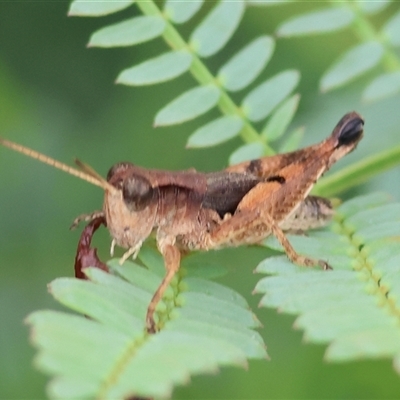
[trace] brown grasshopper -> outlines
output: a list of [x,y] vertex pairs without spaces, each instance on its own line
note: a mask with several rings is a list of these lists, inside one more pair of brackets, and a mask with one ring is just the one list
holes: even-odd
[[231,166],[219,172],[201,173],[195,170],[179,171],[150,170],[126,162],[118,163],[111,168],[105,180],[88,166],[78,161],[80,171],[27,148],[0,138],[1,144],[104,188],[105,196],[102,210],[80,216],[73,222],[75,227],[81,220],[96,222],[96,230],[100,222],[104,222],[112,236],[111,255],[115,245],[128,249],[120,260],[121,264],[131,256],[136,257],[144,241],[151,235],[155,235],[158,248],[164,258],[166,274],[148,306],[146,321],[148,332],[156,332],[154,312],[166,289],[179,268],[181,255],[192,250],[206,250],[259,243],[272,233],[277,238],[291,261],[300,266],[319,266],[326,270],[331,268],[325,261],[312,259],[297,253],[286,238],[284,231],[293,230],[305,230],[325,225],[333,213],[329,200],[309,195],[316,181],[339,159],[354,149],[362,137],[364,121],[359,114],[352,112],[345,115],[338,123],[329,137],[320,143],[290,153],[261,158]]

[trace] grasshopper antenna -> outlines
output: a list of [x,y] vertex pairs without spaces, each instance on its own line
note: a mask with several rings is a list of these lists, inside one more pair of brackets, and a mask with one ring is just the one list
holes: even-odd
[[18,152],[63,171],[71,175],[75,176],[92,184],[100,187],[111,192],[118,190],[110,184],[98,174],[90,167],[85,164],[81,163],[77,163],[81,168],[82,166],[83,171],[78,170],[72,167],[43,154],[31,149],[8,140],[0,137],[0,144],[17,152]]
[[76,158],[74,161],[75,161],[75,163],[80,169],[82,171],[88,175],[89,175],[101,182],[103,182],[106,184],[108,184],[108,182],[99,174],[89,165]]

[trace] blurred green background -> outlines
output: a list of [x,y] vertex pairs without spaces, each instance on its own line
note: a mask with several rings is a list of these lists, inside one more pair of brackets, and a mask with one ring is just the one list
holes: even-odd
[[[239,139],[214,148],[199,150],[185,150],[186,139],[207,117],[176,127],[152,129],[155,112],[181,92],[197,84],[190,75],[186,75],[169,83],[141,88],[131,88],[113,84],[118,72],[167,49],[161,39],[140,46],[116,49],[86,49],[85,45],[94,30],[137,12],[135,7],[106,18],[67,18],[68,1],[0,2],[0,135],[31,147],[69,164],[76,155],[104,175],[114,162],[128,160],[143,166],[171,169],[194,168],[207,171],[223,168],[231,151],[240,145]],[[68,231],[69,225],[78,214],[101,208],[102,194],[100,189],[1,147],[0,161],[0,399],[36,399],[45,397],[46,377],[33,367],[34,350],[29,343],[29,332],[23,321],[27,314],[38,309],[58,307],[47,292],[46,284],[58,276],[72,276],[74,255],[80,231]],[[390,360],[364,361],[341,364],[328,364],[323,361],[324,347],[302,343],[302,333],[291,328],[295,317],[277,314],[275,310],[256,309],[259,298],[250,294],[259,278],[251,273],[255,266],[265,255],[264,249],[248,248],[211,253],[206,256],[221,262],[230,272],[222,281],[242,293],[249,301],[264,325],[262,332],[272,361],[251,362],[248,371],[226,368],[219,375],[195,377],[190,385],[175,390],[173,398],[400,398],[400,377],[393,372]],[[339,168],[399,142],[400,96],[373,104],[360,104],[360,92],[368,77],[360,80],[344,89],[323,95],[318,92],[318,77],[344,50],[356,42],[354,35],[347,30],[339,33],[315,37],[278,41],[275,55],[257,83],[283,68],[299,68],[303,76],[299,89],[303,99],[292,127],[307,126],[303,145],[324,139],[343,114],[353,109],[359,111],[366,119],[366,134],[357,151],[341,162]],[[206,61],[213,72],[234,52],[255,37],[273,32],[278,24],[289,16],[312,9],[316,4],[302,3],[294,5],[269,8],[252,8],[247,10],[242,24],[228,45],[220,54]],[[388,191],[395,199],[400,200],[399,167],[374,179],[342,197],[379,190]],[[107,259],[109,242],[108,233],[103,231],[95,238],[101,256]],[[394,5],[374,19],[378,27],[398,6]],[[185,36],[194,28],[191,22],[181,28]]]

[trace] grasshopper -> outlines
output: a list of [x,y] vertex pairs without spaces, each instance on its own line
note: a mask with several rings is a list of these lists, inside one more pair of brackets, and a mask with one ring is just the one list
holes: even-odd
[[144,241],[151,235],[155,235],[157,246],[164,259],[166,274],[149,304],[146,317],[146,325],[149,333],[158,330],[154,318],[155,309],[172,279],[179,269],[182,255],[193,250],[204,251],[247,244],[258,244],[271,234],[277,238],[291,261],[300,266],[319,266],[326,270],[331,268],[324,260],[317,260],[298,254],[285,236],[285,231],[303,231],[325,225],[333,214],[332,206],[329,200],[309,194],[315,183],[335,162],[354,149],[363,136],[363,118],[354,111],[345,115],[338,123],[329,137],[320,143],[293,152],[266,157],[236,164],[218,172],[202,173],[193,169],[186,171],[171,171],[146,169],[127,162],[118,163],[111,167],[105,180],[91,168],[77,160],[80,171],[35,151],[1,138],[0,143],[5,146],[76,176],[102,188],[105,192],[102,210],[82,215],[75,219],[73,227],[83,220],[99,225],[99,221],[106,225],[112,237],[111,255],[116,245],[127,250],[120,260],[121,265],[131,256],[136,257]]

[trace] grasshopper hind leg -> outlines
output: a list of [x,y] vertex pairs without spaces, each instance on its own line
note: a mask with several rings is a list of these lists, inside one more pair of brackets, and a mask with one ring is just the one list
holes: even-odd
[[284,249],[287,256],[293,263],[297,265],[306,267],[310,267],[318,265],[324,270],[331,270],[332,268],[326,261],[322,260],[318,260],[304,256],[298,254],[291,244],[282,230],[272,219],[269,215],[265,215],[263,220],[267,220],[272,233],[277,239]]
[[[239,215],[235,215],[221,223],[215,231],[211,233],[211,241],[214,247],[238,246],[243,243],[243,239],[248,243],[258,243],[263,239],[271,234],[275,236],[284,249],[286,254],[290,261],[299,266],[308,267],[319,266],[324,270],[328,270],[332,269],[326,261],[315,259],[298,254],[289,241],[283,231],[268,213],[261,213],[258,211],[252,211],[244,211]],[[259,236],[253,236],[251,232],[257,233],[260,225],[262,228],[263,235]],[[247,236],[254,239],[247,241],[243,238]]]

